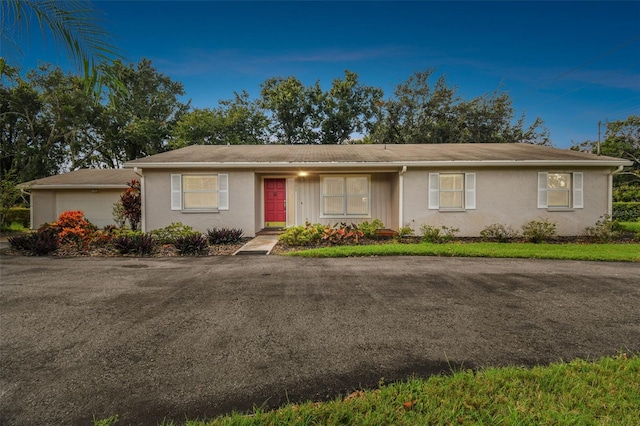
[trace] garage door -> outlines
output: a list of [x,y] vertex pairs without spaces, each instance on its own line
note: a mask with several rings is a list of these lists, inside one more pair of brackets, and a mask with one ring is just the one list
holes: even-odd
[[86,218],[97,227],[102,228],[108,225],[114,224],[112,212],[114,203],[118,201],[120,195],[123,190],[99,190],[98,192],[84,191],[63,192],[61,191],[56,194],[57,215],[65,211],[74,210],[80,210],[84,212]]

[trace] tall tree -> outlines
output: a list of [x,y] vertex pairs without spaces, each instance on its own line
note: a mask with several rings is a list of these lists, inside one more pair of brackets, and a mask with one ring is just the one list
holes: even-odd
[[287,144],[318,143],[318,134],[316,130],[318,123],[318,100],[321,95],[321,91],[317,82],[315,86],[307,88],[296,78],[291,76],[286,78],[277,77],[266,80],[261,86],[261,95],[260,106],[270,111],[272,115],[272,124],[271,128],[272,134],[277,140]]
[[112,94],[105,105],[101,138],[93,148],[100,161],[111,167],[117,167],[130,160],[162,152],[169,149],[169,137],[175,124],[189,108],[189,103],[180,102],[179,97],[185,94],[183,85],[158,72],[147,59],[142,59],[135,67],[118,61],[111,65],[111,71],[123,85],[125,89]]
[[267,131],[268,119],[255,103],[249,99],[249,94],[244,91],[239,94],[235,93],[234,99],[220,101],[218,107],[214,109],[194,109],[184,114],[176,124],[172,132],[170,144],[170,148],[178,148],[194,144],[209,145],[234,144],[262,144],[267,142]]
[[[600,145],[600,153],[604,155],[627,159],[633,162],[633,165],[625,168],[623,172],[616,175],[616,183],[621,183],[625,182],[640,186],[640,116],[633,115],[624,120],[618,120],[606,123],[606,128],[604,139]],[[574,144],[570,149],[596,153],[598,152],[598,142],[589,140],[578,144]]]
[[538,117],[530,126],[526,126],[524,114],[516,121],[511,99],[508,94],[497,91],[468,101],[459,96],[457,87],[450,87],[443,76],[439,77],[432,86],[429,82],[435,71],[431,69],[412,74],[407,81],[398,85],[394,92],[394,96],[384,102],[377,124],[371,136],[372,140],[377,143],[430,143],[525,142],[545,145],[549,144],[548,131]]
[[0,176],[14,172],[18,181],[25,181],[55,174],[69,167],[74,168],[84,164],[81,156],[76,156],[79,147],[84,147],[94,138],[95,130],[90,123],[99,106],[93,99],[92,92],[85,91],[81,78],[64,72],[58,68],[52,69],[47,65],[43,65],[37,70],[30,71],[24,80],[10,67],[5,68],[9,73],[5,73],[5,79],[10,83],[0,86],[0,145],[2,153],[0,157]]
[[378,110],[383,94],[381,89],[361,84],[357,74],[346,69],[344,79],[334,79],[330,90],[322,96],[320,125],[321,129],[321,144],[339,144],[349,140],[354,133],[362,133],[371,130],[373,126],[373,120]]

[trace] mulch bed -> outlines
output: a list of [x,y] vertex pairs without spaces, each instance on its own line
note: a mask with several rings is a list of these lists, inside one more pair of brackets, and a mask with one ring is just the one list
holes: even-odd
[[[88,250],[84,250],[80,249],[74,245],[63,245],[48,256],[61,257],[142,257],[134,254],[123,255],[113,248],[108,246],[90,246]],[[209,253],[198,257],[226,255],[231,255],[241,248],[247,242],[252,238],[243,238],[241,242],[235,244],[215,245],[209,246]],[[154,254],[143,257],[179,257],[180,255],[172,244],[166,244],[161,246]],[[10,248],[0,249],[0,255],[11,256],[30,256],[32,254]]]
[[[107,246],[99,246],[91,247],[87,250],[79,250],[76,246],[66,245],[53,252],[50,256],[61,257],[141,257],[133,254],[122,255],[112,248]],[[395,243],[409,244],[422,242],[420,237],[407,237],[399,240],[389,237],[383,237],[372,239],[363,238],[356,244],[349,245],[379,245]],[[291,246],[278,242],[271,251],[272,255],[284,254],[288,252],[310,249],[335,246],[336,244],[324,242],[302,246]],[[238,244],[217,245],[210,246],[208,254],[199,257],[227,255],[231,255],[241,248],[250,238],[245,238]],[[574,236],[572,237],[557,237],[545,242],[549,244],[563,244],[567,243],[590,244],[599,242],[586,236]],[[174,245],[164,244],[154,254],[145,257],[180,257]],[[9,248],[0,249],[0,255],[11,256],[30,256],[31,254]],[[628,233],[609,243],[630,243],[637,242],[633,233]],[[478,237],[460,237],[453,240],[455,242],[470,243],[483,241]],[[511,242],[526,242],[521,238],[516,238]]]

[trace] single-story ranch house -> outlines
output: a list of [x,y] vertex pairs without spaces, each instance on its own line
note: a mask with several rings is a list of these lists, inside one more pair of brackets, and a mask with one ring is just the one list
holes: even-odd
[[459,228],[459,236],[477,236],[488,224],[499,223],[518,229],[526,222],[543,218],[556,222],[558,235],[580,235],[603,215],[611,212],[612,176],[631,162],[622,159],[527,144],[454,144],[376,145],[357,144],[353,145],[276,145],[192,146],[131,161],[124,168],[133,169],[142,183],[142,228],[147,231],[164,227],[174,222],[181,222],[202,231],[215,227],[241,228],[251,237],[264,228],[300,225],[306,222],[332,224],[341,222],[358,223],[379,219],[389,228],[397,230],[407,225],[417,230],[424,224]]
[[45,223],[56,221],[61,212],[72,210],[82,210],[89,221],[99,227],[103,227],[114,224],[113,213],[113,206],[119,199],[121,194],[127,187],[127,182],[141,178],[131,169],[82,169],[59,175],[52,176],[24,183],[19,186],[26,189],[31,194],[31,227],[36,228]]

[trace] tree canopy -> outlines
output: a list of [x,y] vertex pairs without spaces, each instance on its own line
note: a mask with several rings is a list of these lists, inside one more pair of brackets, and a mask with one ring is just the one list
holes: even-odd
[[365,143],[394,143],[519,142],[549,144],[547,131],[539,117],[526,126],[524,115],[517,117],[508,94],[498,90],[466,101],[442,76],[433,82],[433,70],[417,72],[396,87],[395,91],[386,97],[381,89],[363,84],[356,73],[346,70],[341,78],[335,78],[325,90],[318,81],[307,86],[294,76],[269,78],[261,86],[259,96],[253,100],[246,90],[235,92],[233,98],[219,101],[212,108],[192,108],[189,101],[183,101],[185,94],[183,85],[158,71],[149,60],[143,59],[135,65],[118,60],[101,66],[101,70],[115,77],[118,83],[107,82],[108,92],[85,91],[82,77],[45,65],[22,76],[15,67],[3,65],[0,89],[0,177],[12,173],[18,181],[25,181],[83,167],[116,168],[130,160],[193,144],[332,144],[355,143],[354,138],[362,138]]

